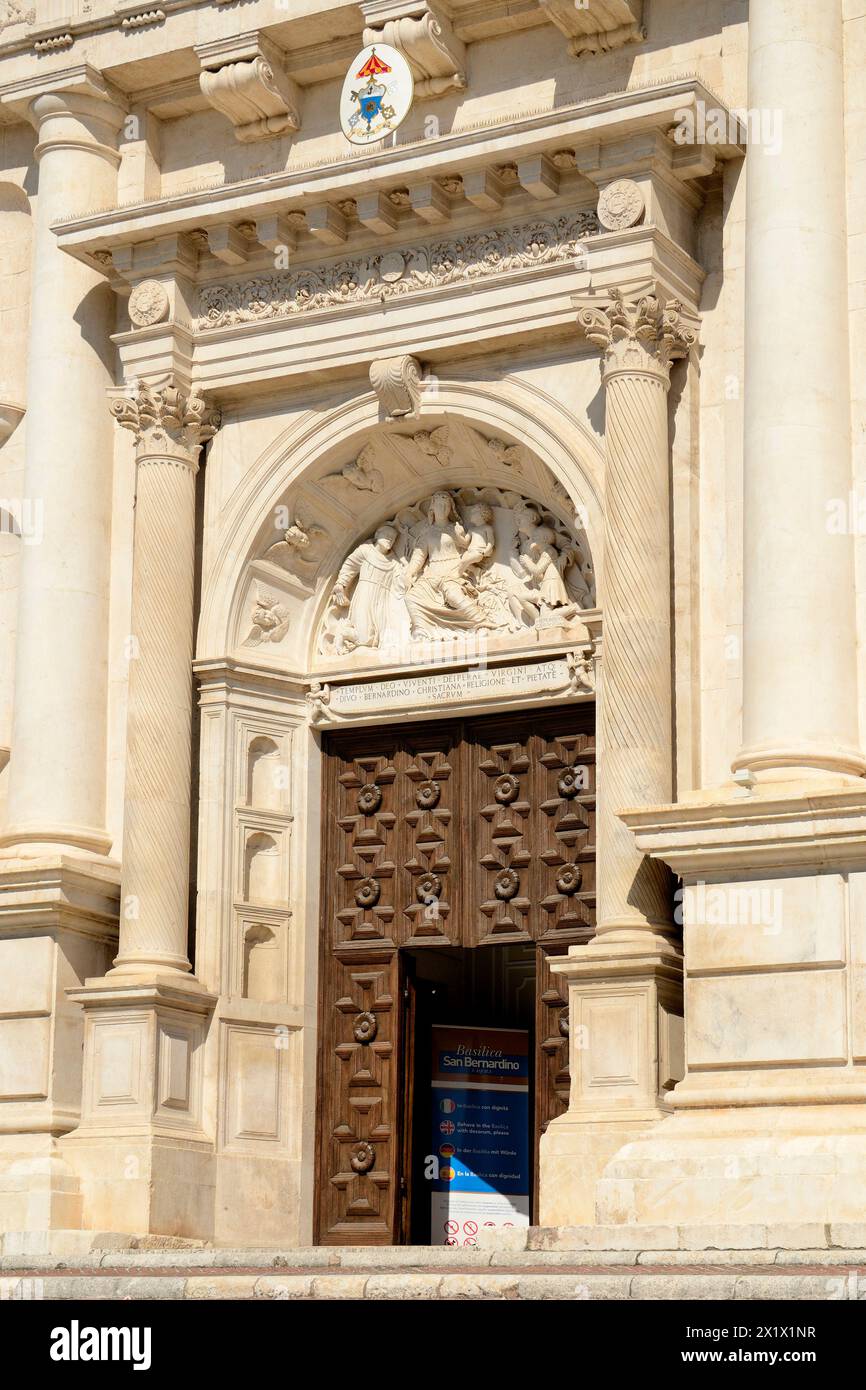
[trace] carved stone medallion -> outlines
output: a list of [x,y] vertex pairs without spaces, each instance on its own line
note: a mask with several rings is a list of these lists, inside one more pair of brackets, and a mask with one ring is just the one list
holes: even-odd
[[136,286],[129,295],[128,310],[130,319],[136,327],[151,326],[165,319],[169,311],[169,298],[164,286],[160,282],[153,280],[145,280]]
[[645,212],[645,201],[640,188],[633,180],[621,179],[609,184],[600,195],[597,208],[598,219],[602,226],[609,231],[622,230],[635,225],[641,220]]

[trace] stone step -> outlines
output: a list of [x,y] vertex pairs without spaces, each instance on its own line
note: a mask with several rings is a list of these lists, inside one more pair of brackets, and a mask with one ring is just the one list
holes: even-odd
[[93,1300],[408,1300],[825,1300],[866,1300],[866,1247],[794,1249],[759,1247],[641,1248],[648,1231],[633,1229],[638,1239],[628,1248],[570,1249],[567,1244],[590,1239],[585,1228],[554,1231],[529,1231],[492,1241],[483,1249],[428,1247],[315,1247],[287,1250],[241,1248],[228,1249],[176,1241],[90,1234],[91,1242],[102,1240],[103,1247],[68,1252],[5,1250],[0,1261],[0,1299]]

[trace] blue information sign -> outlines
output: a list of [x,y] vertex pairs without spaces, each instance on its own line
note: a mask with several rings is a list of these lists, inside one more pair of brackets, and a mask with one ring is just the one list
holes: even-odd
[[433,1055],[431,1098],[434,1165],[431,1202],[433,1244],[474,1245],[481,1228],[528,1224],[530,1179],[529,1104],[529,1050],[526,1030],[438,1025],[432,1029]]

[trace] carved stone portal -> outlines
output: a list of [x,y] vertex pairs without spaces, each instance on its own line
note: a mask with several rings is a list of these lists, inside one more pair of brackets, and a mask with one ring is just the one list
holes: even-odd
[[322,625],[318,649],[323,656],[341,656],[360,648],[391,651],[416,642],[455,640],[472,633],[519,634],[571,623],[581,611],[594,606],[594,579],[586,544],[545,507],[516,493],[492,487],[438,490],[422,501],[402,510],[350,553],[339,570]]

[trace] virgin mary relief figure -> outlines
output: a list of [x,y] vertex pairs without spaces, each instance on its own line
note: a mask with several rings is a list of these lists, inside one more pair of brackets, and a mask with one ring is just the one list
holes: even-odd
[[405,578],[406,604],[411,620],[413,638],[439,639],[444,632],[479,631],[495,625],[479,601],[479,592],[473,573],[475,566],[492,548],[487,549],[479,533],[474,535],[463,526],[452,495],[440,490],[433,494],[426,512],[426,521],[417,534]]
[[427,501],[405,509],[352,552],[340,568],[323,623],[319,652],[327,656],[340,656],[360,648],[398,655],[397,649],[408,643],[453,641],[473,632],[506,636],[574,620],[581,608],[593,606],[592,571],[582,545],[552,513],[516,494],[490,487],[436,491]]

